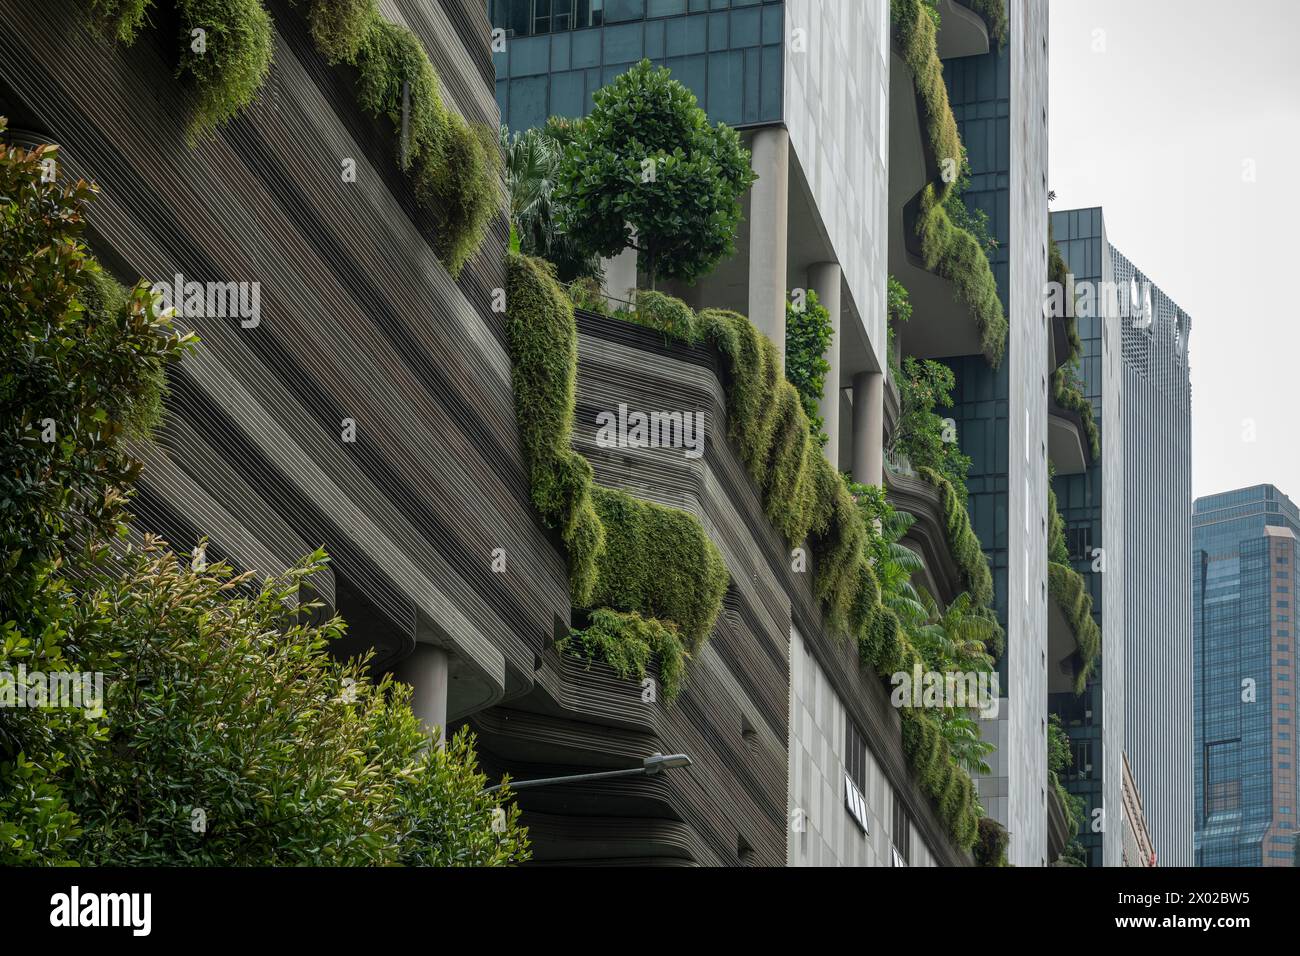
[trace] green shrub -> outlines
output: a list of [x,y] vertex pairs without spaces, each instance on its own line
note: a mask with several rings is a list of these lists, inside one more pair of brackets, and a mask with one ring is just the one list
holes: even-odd
[[90,19],[106,34],[128,45],[133,43],[144,21],[148,7],[152,4],[152,0],[88,0]]
[[331,64],[354,63],[373,21],[379,17],[376,0],[308,0],[309,4],[306,16],[314,43]]
[[[191,134],[198,135],[213,131],[252,103],[269,73],[273,47],[273,29],[269,15],[259,0],[176,0],[180,21],[181,56],[178,73],[191,78],[198,89],[198,102],[191,123]],[[192,32],[200,29],[204,31],[202,48]]]
[[[71,849],[74,860],[87,865],[501,865],[528,859],[528,841],[507,793],[484,794],[467,731],[437,748],[410,709],[410,687],[387,678],[374,684],[364,674],[363,662],[338,663],[327,649],[345,630],[338,618],[319,626],[306,624],[293,601],[301,583],[325,564],[321,551],[248,598],[223,564],[199,572],[164,548],[151,545],[126,560],[124,570],[83,596],[63,622],[77,649],[82,669],[106,674],[102,733],[88,731],[57,776],[81,827]],[[505,829],[493,829],[498,809]]]
[[592,612],[587,627],[570,631],[568,636],[557,642],[557,649],[563,652],[573,646],[590,660],[599,659],[607,663],[624,679],[643,679],[652,654],[660,659],[660,678],[666,702],[674,701],[681,688],[687,655],[676,627],[653,618],[645,618],[635,613],[624,613],[602,608]]
[[607,607],[672,622],[678,627],[686,652],[694,654],[705,644],[721,607],[729,579],[723,559],[697,519],[683,511],[639,500],[623,491],[593,486],[593,501],[605,531],[606,548],[599,560],[597,583],[591,602],[593,607]]
[[468,125],[458,114],[448,113],[444,146],[434,162],[424,161],[416,179],[417,199],[429,209],[434,221],[434,247],[451,275],[457,276],[482,243],[492,218],[499,210],[502,198],[501,181],[501,157],[493,131],[480,124]]
[[794,303],[786,301],[785,347],[785,375],[796,388],[812,434],[819,447],[824,447],[830,438],[823,430],[824,423],[820,414],[820,404],[825,386],[825,376],[831,367],[824,357],[833,340],[833,322],[828,310],[822,305],[815,291],[808,289],[803,309],[796,309]]
[[1008,865],[1006,856],[1010,840],[1010,836],[1003,826],[992,818],[984,817],[978,820],[978,835],[974,850],[976,865],[986,867],[1003,867]]
[[695,313],[680,300],[656,291],[640,290],[636,293],[635,310],[626,316],[629,320],[655,329],[674,339],[689,343],[696,343],[699,339],[699,331]]

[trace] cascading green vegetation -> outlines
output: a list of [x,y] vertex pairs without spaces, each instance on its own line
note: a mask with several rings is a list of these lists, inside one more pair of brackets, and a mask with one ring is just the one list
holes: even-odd
[[[179,19],[178,41],[180,54],[178,76],[191,80],[198,95],[188,130],[193,138],[215,130],[253,102],[269,72],[272,57],[273,31],[270,18],[260,0],[174,0]],[[88,0],[90,18],[108,35],[129,45],[134,42],[154,0]]]
[[[1073,308],[1067,307],[1059,320],[1065,322],[1068,352],[1061,364],[1052,374],[1053,399],[1059,407],[1075,412],[1080,416],[1092,456],[1099,457],[1101,452],[1099,431],[1095,420],[1092,404],[1083,393],[1078,377],[1078,372],[1083,346]],[[1062,296],[1049,298],[1066,306],[1064,290],[1068,289],[1068,267],[1052,235],[1049,221],[1048,250],[1048,280],[1062,288]]]
[[[456,277],[481,245],[491,221],[502,205],[501,158],[497,130],[467,121],[443,104],[438,78],[420,41],[408,28],[383,19],[375,0],[303,0],[309,31],[318,49],[330,63],[356,67],[358,104],[371,115],[388,117],[400,137],[405,84],[408,88],[407,148],[398,148],[398,165],[411,179],[418,204],[433,217],[433,244],[449,273]],[[189,131],[196,136],[214,131],[252,103],[269,73],[273,46],[273,25],[260,0],[174,0],[181,21],[179,74],[193,81],[198,96]],[[135,40],[153,0],[87,0],[91,18],[105,33],[129,44]]]
[[345,63],[358,69],[357,92],[359,105],[372,115],[388,117],[399,136],[402,125],[404,83],[408,86],[407,147],[398,154],[399,165],[411,178],[418,203],[433,215],[435,247],[451,275],[457,275],[482,243],[489,224],[503,202],[498,131],[479,124],[470,124],[443,104],[438,77],[419,39],[407,28],[383,19],[374,0],[308,0],[308,27],[319,50],[332,63]]
[[960,496],[950,481],[931,468],[918,468],[918,474],[940,490],[945,514],[947,540],[951,554],[961,570],[966,588],[979,605],[990,606],[994,595],[992,577],[981,543],[972,528],[968,511]]
[[[508,333],[515,365],[517,414],[538,508],[547,522],[563,531],[586,498],[594,499],[604,545],[593,562],[596,582],[589,596],[590,624],[566,640],[588,655],[602,657],[622,675],[641,675],[651,654],[678,662],[677,640],[685,654],[693,652],[711,631],[727,581],[725,568],[695,519],[592,484],[587,466],[581,494],[571,492],[558,502],[549,468],[571,476],[577,469],[570,463],[575,369],[572,308],[545,264],[513,255],[507,263]],[[638,296],[638,309],[629,318],[681,341],[709,343],[721,353],[729,438],[761,496],[766,514],[791,547],[811,546],[815,565],[814,593],[821,602],[828,631],[855,640],[861,661],[885,677],[924,663],[893,611],[883,605],[869,547],[873,533],[843,478],[828,463],[814,439],[797,390],[784,376],[778,350],[743,315],[719,309],[694,313],[685,304],[660,294]],[[909,742],[924,738],[925,746],[909,745],[908,753],[925,793],[932,797],[954,843],[968,849],[975,840],[980,811],[973,782],[945,740],[937,720],[914,713],[904,716]],[[661,546],[645,540],[648,513],[665,512],[654,535],[669,539]],[[570,548],[571,576],[577,565]]]
[[979,821],[978,840],[974,849],[974,854],[977,865],[984,867],[1004,867],[1009,865],[1006,855],[1010,840],[1010,835],[1002,825],[992,818],[984,818]]
[[938,176],[926,184],[921,194],[916,227],[926,268],[953,283],[961,300],[965,303],[979,329],[983,353],[992,366],[999,365],[1005,349],[1008,327],[989,262],[979,239],[953,223],[944,207],[956,185],[965,155],[949,101],[936,43],[936,25],[923,0],[891,0],[891,22],[905,62],[912,74],[921,107],[925,146]]
[[622,674],[642,674],[650,652],[658,656],[665,696],[671,700],[681,687],[685,658],[703,647],[719,612],[729,579],[723,559],[697,519],[683,511],[641,501],[623,491],[596,486],[589,462],[571,449],[577,381],[577,336],[572,307],[545,262],[512,254],[507,261],[507,335],[511,354],[516,413],[534,504],[546,525],[558,531],[568,554],[572,598],[576,607],[593,609],[591,625],[569,641],[589,654],[599,654]]
[[1072,566],[1064,534],[1065,524],[1059,510],[1056,495],[1049,482],[1048,495],[1049,529],[1048,550],[1048,576],[1049,594],[1062,611],[1078,645],[1080,664],[1075,676],[1075,693],[1081,694],[1096,665],[1101,649],[1102,633],[1093,616],[1093,600],[1086,581]]
[[820,302],[815,290],[807,289],[802,304],[790,300],[786,304],[785,341],[785,375],[796,389],[818,446],[824,448],[830,437],[823,430],[824,422],[819,412],[826,376],[831,367],[824,357],[833,340],[833,325],[829,312]]

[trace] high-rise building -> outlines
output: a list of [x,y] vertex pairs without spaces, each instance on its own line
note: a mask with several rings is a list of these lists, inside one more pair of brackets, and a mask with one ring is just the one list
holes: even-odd
[[1298,577],[1300,516],[1295,504],[1273,485],[1258,485],[1196,499],[1193,518],[1192,605],[1194,634],[1195,862],[1197,866],[1293,866],[1297,825],[1296,704],[1294,654]]
[[1108,240],[1101,208],[1053,212],[1053,234],[1072,278],[1077,327],[1083,347],[1075,375],[1097,418],[1103,453],[1083,469],[1067,467],[1062,454],[1054,484],[1074,565],[1088,582],[1102,636],[1101,671],[1079,698],[1069,689],[1054,688],[1051,708],[1065,718],[1077,750],[1069,788],[1089,799],[1089,812],[1104,808],[1098,829],[1088,826],[1082,842],[1093,850],[1105,850],[1093,863],[1118,866],[1121,751],[1128,752],[1155,849],[1162,865],[1190,865],[1191,718],[1190,713],[1191,637],[1189,584],[1176,558],[1190,538],[1190,393],[1188,356],[1189,316]]
[[[1120,866],[1122,853],[1123,702],[1124,688],[1124,582],[1125,570],[1123,490],[1123,387],[1120,361],[1121,319],[1117,309],[1089,307],[1079,298],[1076,320],[1082,347],[1077,370],[1067,370],[1091,405],[1101,440],[1099,457],[1085,449],[1081,459],[1053,455],[1056,472],[1053,484],[1074,567],[1087,581],[1102,639],[1100,663],[1080,695],[1069,689],[1053,689],[1049,709],[1060,715],[1074,747],[1074,764],[1067,780],[1068,790],[1086,799],[1087,819],[1080,838],[1093,866]],[[1113,282],[1114,258],[1099,208],[1052,213],[1052,233],[1078,290],[1099,289]],[[1070,411],[1052,403],[1053,418],[1066,419]]]
[[1124,744],[1144,806],[1152,843],[1161,866],[1192,866],[1193,810],[1192,652],[1191,581],[1178,560],[1192,544],[1190,368],[1188,346],[1192,319],[1123,254],[1111,247],[1114,278],[1119,290],[1126,290],[1131,304],[1136,289],[1140,306],[1122,325],[1123,379],[1124,676]]

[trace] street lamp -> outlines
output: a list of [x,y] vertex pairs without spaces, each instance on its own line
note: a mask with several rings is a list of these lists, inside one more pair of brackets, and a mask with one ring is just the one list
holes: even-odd
[[[522,781],[511,781],[508,786],[513,791],[551,785],[608,779],[639,775],[655,776],[668,769],[690,767],[692,762],[689,756],[684,754],[665,755],[657,753],[643,759],[642,766],[625,769]],[[484,789],[483,793],[490,793],[501,789],[507,785],[497,784]]]

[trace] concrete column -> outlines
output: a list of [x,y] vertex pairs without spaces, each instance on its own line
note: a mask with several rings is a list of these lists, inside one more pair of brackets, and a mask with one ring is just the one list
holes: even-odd
[[396,666],[395,671],[397,678],[411,685],[413,689],[412,710],[427,731],[438,727],[440,745],[445,742],[447,714],[449,664],[449,656],[444,648],[432,644],[417,643],[412,654]]
[[852,476],[856,483],[871,485],[883,485],[884,396],[885,376],[879,372],[862,372],[854,376],[852,384],[853,390],[853,430]]
[[600,259],[604,277],[602,291],[605,296],[617,300],[616,306],[621,307],[623,302],[634,300],[637,283],[637,251],[629,246],[613,259]]
[[823,428],[830,438],[823,451],[830,464],[838,470],[839,466],[839,429],[841,356],[841,295],[841,266],[834,262],[816,263],[808,269],[807,285],[816,292],[821,303],[828,311],[831,320],[832,338],[825,357],[830,367],[827,371],[818,410],[824,422]]
[[789,135],[784,127],[768,127],[756,131],[751,144],[751,164],[758,177],[751,190],[749,224],[749,281],[748,300],[749,318],[761,332],[770,338],[784,358],[787,262],[788,185],[789,177]]

